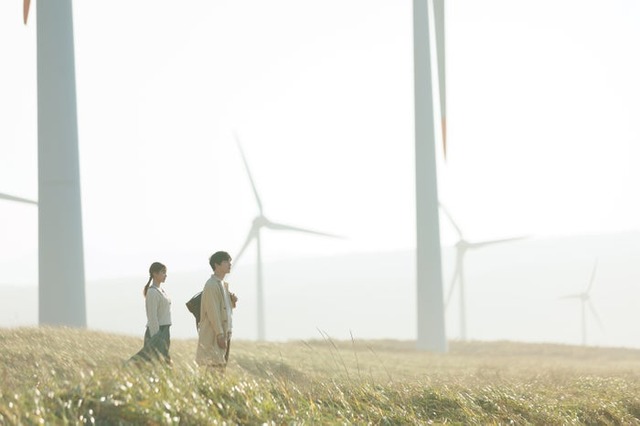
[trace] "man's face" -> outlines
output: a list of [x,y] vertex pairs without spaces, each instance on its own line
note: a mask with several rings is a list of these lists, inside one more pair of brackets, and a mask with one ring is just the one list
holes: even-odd
[[218,264],[218,270],[222,273],[227,274],[231,272],[231,260],[225,260]]

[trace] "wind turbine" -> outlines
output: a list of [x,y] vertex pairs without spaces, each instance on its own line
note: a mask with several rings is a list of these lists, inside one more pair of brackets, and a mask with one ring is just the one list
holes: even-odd
[[456,249],[456,260],[454,272],[449,288],[449,292],[446,301],[445,307],[448,307],[450,301],[457,283],[459,284],[460,322],[460,338],[463,342],[467,340],[466,316],[465,283],[464,266],[464,261],[467,251],[472,250],[476,250],[487,246],[509,242],[523,239],[526,237],[519,237],[493,240],[471,243],[465,239],[460,228],[456,223],[451,215],[444,205],[440,204],[442,210],[456,231],[459,239],[455,245]]
[[[438,203],[435,147],[434,98],[432,87],[431,33],[429,0],[413,0],[413,11],[415,135],[416,205],[417,329],[417,348],[443,353],[448,351],[445,330]],[[445,72],[444,0],[433,0],[433,19],[435,26],[437,62],[443,147],[446,159],[446,97]]]
[[559,299],[576,299],[580,301],[581,305],[581,320],[582,342],[583,347],[587,345],[586,315],[587,305],[602,330],[603,326],[599,316],[590,298],[590,292],[593,286],[597,268],[597,260],[594,265],[589,283],[585,291],[581,293],[568,295],[562,297]]
[[[39,324],[86,327],[86,310],[79,169],[73,29],[71,0],[37,1],[37,73],[38,95],[38,157],[39,293]],[[23,0],[23,21],[27,23],[30,0]],[[34,202],[5,195],[5,199],[22,202]]]
[[247,237],[242,247],[235,258],[236,261],[240,258],[249,244],[254,240],[256,241],[257,261],[256,265],[257,293],[257,332],[258,341],[265,341],[265,316],[263,287],[262,264],[261,232],[262,228],[293,231],[329,237],[340,238],[339,236],[296,227],[271,221],[264,215],[262,203],[259,195],[238,136],[235,134],[236,141],[255,197],[259,212],[253,221]]

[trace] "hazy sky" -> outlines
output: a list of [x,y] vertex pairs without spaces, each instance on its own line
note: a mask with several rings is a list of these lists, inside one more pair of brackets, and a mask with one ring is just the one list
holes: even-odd
[[[274,221],[344,235],[345,241],[267,230],[262,241],[265,260],[287,259],[353,252],[411,248],[415,245],[413,99],[412,2],[392,0],[279,0],[203,1],[113,0],[74,3],[77,89],[86,272],[87,279],[145,274],[149,264],[158,259],[174,270],[201,269],[210,253],[221,248],[234,254],[243,243],[257,208],[232,132],[240,134],[267,216]],[[448,161],[439,160],[440,197],[472,241],[519,235],[548,236],[639,230],[640,92],[640,3],[634,0],[540,0],[536,2],[454,0],[447,3]],[[37,199],[36,14],[34,2],[29,26],[22,25],[22,1],[0,1],[0,45],[3,58],[0,79],[0,192]],[[0,284],[34,284],[37,280],[37,210],[32,206],[0,201]],[[443,244],[455,242],[450,225],[442,222]],[[318,264],[318,274],[331,274],[330,265]]]

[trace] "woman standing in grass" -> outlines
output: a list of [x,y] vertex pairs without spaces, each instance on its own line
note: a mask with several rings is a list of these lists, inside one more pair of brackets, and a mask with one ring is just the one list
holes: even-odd
[[149,269],[149,279],[143,290],[145,301],[147,321],[146,330],[144,337],[144,347],[130,360],[163,360],[171,364],[171,360],[169,355],[171,316],[170,310],[171,302],[161,285],[165,282],[167,275],[167,270],[166,266],[158,262],[154,262]]

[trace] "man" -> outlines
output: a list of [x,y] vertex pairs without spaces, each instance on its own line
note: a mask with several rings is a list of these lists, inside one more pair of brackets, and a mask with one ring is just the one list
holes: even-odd
[[231,272],[231,257],[227,252],[219,251],[210,256],[209,263],[214,273],[205,284],[202,294],[201,302],[198,346],[196,354],[196,361],[199,365],[224,370],[228,361],[232,331],[232,318],[237,299],[236,295],[229,292],[228,283],[224,281],[225,276]]

